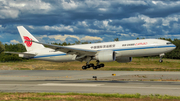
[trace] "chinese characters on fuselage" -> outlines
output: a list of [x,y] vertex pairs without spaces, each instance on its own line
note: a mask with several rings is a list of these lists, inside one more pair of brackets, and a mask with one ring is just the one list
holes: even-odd
[[110,44],[112,45],[103,45],[91,46],[91,49],[97,49],[106,48],[110,48],[115,47],[115,44]]

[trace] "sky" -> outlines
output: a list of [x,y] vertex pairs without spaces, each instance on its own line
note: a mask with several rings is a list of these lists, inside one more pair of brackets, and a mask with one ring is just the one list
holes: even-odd
[[60,43],[64,42],[73,43],[76,41],[86,42],[84,41],[93,42],[97,42],[99,41],[104,42],[108,42],[112,41],[116,38],[119,38],[119,40],[133,40],[139,38],[147,38],[145,39],[160,38],[160,37],[173,39],[175,38],[180,39],[180,1],[176,0],[112,0],[0,0],[0,41],[4,43],[10,44],[23,43],[17,30],[17,26],[23,26],[33,35],[41,42],[48,43]]

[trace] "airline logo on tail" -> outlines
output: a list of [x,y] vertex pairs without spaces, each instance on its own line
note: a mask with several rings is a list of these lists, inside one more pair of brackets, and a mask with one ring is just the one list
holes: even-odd
[[[32,45],[32,39],[26,36],[23,36],[25,41],[23,42],[28,46],[26,47],[31,47]],[[30,40],[31,40],[31,41],[30,42]]]

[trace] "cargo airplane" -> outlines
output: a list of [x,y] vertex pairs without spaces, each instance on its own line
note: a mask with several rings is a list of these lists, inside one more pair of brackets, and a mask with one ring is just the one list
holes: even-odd
[[[159,62],[163,62],[162,57],[163,57],[165,53],[169,52],[176,48],[176,46],[170,42],[168,41],[157,39],[147,39],[133,40],[123,41],[107,42],[99,43],[87,44],[75,45],[65,46],[53,45],[40,42],[32,35],[22,26],[18,26],[17,28],[24,43],[26,48],[27,52],[5,52],[8,53],[19,54],[19,57],[35,59],[51,61],[59,62],[80,61],[80,62],[85,61],[86,65],[82,66],[82,69],[86,69],[91,67],[94,69],[104,67],[103,63],[100,64],[100,62],[107,62],[116,61],[120,63],[130,62],[132,61],[132,57],[147,56],[159,55],[161,57],[160,58]],[[96,60],[97,64],[90,63],[91,60]]]

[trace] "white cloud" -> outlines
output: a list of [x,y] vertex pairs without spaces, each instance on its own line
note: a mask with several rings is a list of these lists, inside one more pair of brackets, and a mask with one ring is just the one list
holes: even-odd
[[117,0],[120,4],[127,5],[147,5],[147,3],[142,0]]
[[114,21],[115,22],[117,21],[115,20],[104,20],[102,21],[94,21],[93,24],[95,27],[100,28],[97,30],[91,29],[87,30],[90,32],[97,33],[101,32],[106,33],[107,32],[113,34],[121,32],[124,32],[124,30],[121,25],[116,26],[114,25],[108,24]]
[[15,44],[20,43],[20,42],[16,40],[12,40],[9,42]]
[[129,37],[129,35],[127,34],[123,34],[123,33],[119,35]]
[[62,5],[65,10],[72,10],[77,8],[78,7],[78,3],[77,5],[73,0],[71,0],[68,2],[67,2],[64,0],[62,0]]
[[105,8],[99,8],[100,11],[104,11],[104,12],[108,10]]
[[[143,36],[152,37],[157,36],[157,34],[164,35],[177,35],[180,31],[180,14],[178,10],[180,6],[180,2],[172,1],[174,2],[169,1],[153,0],[155,1],[147,0],[93,0],[53,0],[55,1],[47,0],[0,0],[0,33],[10,33],[18,36],[17,34],[18,32],[14,25],[23,25],[28,27],[32,33],[38,33],[35,35],[39,37],[37,39],[46,40],[42,42],[53,42],[73,41],[82,40],[82,41],[90,39],[94,40],[93,35],[97,37],[102,36],[103,41],[109,41],[110,37],[104,38],[104,36],[108,34],[112,37],[116,36],[120,36],[123,38],[127,38],[132,39],[132,37],[139,37]],[[6,37],[8,41],[15,39],[14,37]],[[53,35],[57,33],[62,35]],[[42,36],[42,34],[47,34],[47,35]],[[136,32],[138,34],[132,34]],[[41,34],[41,36],[37,35],[37,34]],[[5,41],[5,37],[1,35],[3,37]],[[102,15],[104,16],[97,16]]]
[[[30,0],[25,0],[23,1],[19,1],[17,4],[17,1],[12,1],[8,2],[9,5],[8,6],[12,8],[17,8],[21,10],[24,10],[22,9],[31,11],[33,10],[35,13],[37,9],[38,10],[49,10],[51,7],[52,6],[48,3],[44,2],[40,0],[34,0],[28,1]],[[42,13],[41,11],[40,13]]]
[[173,16],[169,16],[165,18],[162,18],[163,24],[161,25],[165,26],[169,26],[169,23],[173,21],[174,22],[178,22],[180,18],[180,15],[171,15]]
[[[106,1],[106,0],[85,0],[84,4],[83,5],[84,7],[88,7],[88,8],[98,8],[99,6],[101,6],[101,8],[97,10],[102,10],[102,9],[108,8],[111,5],[108,0]],[[111,2],[113,2],[112,0]],[[103,8],[101,9],[101,8]]]
[[60,32],[65,31],[74,32],[73,28],[71,26],[67,26],[60,24],[62,25],[56,26],[58,25],[54,26],[44,26],[43,28],[46,30],[50,30],[54,31],[55,30]]
[[18,18],[20,13],[25,14],[43,14],[49,12],[51,8],[51,5],[48,3],[43,2],[40,0],[30,0],[32,1],[26,0],[19,1],[9,0],[5,0],[0,2],[1,3],[0,8],[1,6],[0,11],[0,18],[3,19],[10,18],[14,18],[12,19]]
[[41,35],[35,38],[42,40],[43,38],[47,38],[49,36],[45,35]]
[[103,21],[104,26],[107,27],[108,25],[108,21]]
[[101,32],[99,30],[91,29],[85,29],[89,32],[92,33],[96,33]]
[[17,18],[19,14],[19,11],[18,10],[10,9],[1,9],[0,12],[0,17],[1,19],[10,18]]
[[[124,18],[120,21],[128,23],[130,22],[131,23],[137,23],[141,20],[140,19],[139,17],[130,17],[128,18]],[[143,20],[143,17],[142,18]]]
[[96,40],[102,41],[103,39],[99,37],[86,36],[82,38],[81,39],[81,40],[86,41],[98,41]]
[[56,40],[61,40],[63,42],[67,39],[65,38],[72,37],[70,38],[75,38],[79,40],[81,39],[77,36],[73,35],[63,35],[65,36],[59,35],[51,35],[47,37],[53,39],[54,38]]
[[167,9],[165,8],[169,7],[167,8],[172,7],[179,6],[180,2],[180,1],[175,1],[177,2],[171,1],[173,2],[168,2],[164,1],[166,2],[159,0],[155,1],[152,1],[152,3],[156,5],[158,7]]
[[28,27],[32,29],[34,29],[34,27],[30,25]]
[[[78,39],[76,40],[83,41],[102,41],[104,40],[100,37],[87,36],[83,36],[69,35],[42,35],[36,38],[40,39],[39,40],[43,41],[43,38],[49,38],[48,41],[53,42],[57,41],[55,42],[59,41],[58,42],[73,41],[72,40],[71,38]],[[55,39],[55,41],[52,40]]]
[[89,26],[86,21],[78,21],[77,25],[85,27],[88,27]]
[[156,5],[157,3],[157,1],[152,1],[152,3]]
[[11,7],[15,7],[19,8],[27,6],[27,4],[25,3],[21,3],[9,2],[9,6]]

